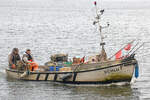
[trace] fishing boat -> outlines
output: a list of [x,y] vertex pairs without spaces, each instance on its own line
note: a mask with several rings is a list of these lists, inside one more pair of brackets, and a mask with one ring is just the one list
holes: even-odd
[[[74,62],[68,66],[64,65],[64,62],[68,62],[67,55],[55,55],[51,57],[51,63],[53,63],[53,65],[48,65],[47,64],[43,67],[44,66],[39,66],[39,70],[36,71],[24,70],[13,69],[7,68],[6,71],[8,77],[11,78],[22,80],[31,81],[48,81],[64,83],[75,84],[108,84],[112,83],[125,82],[130,83],[133,77],[135,76],[136,78],[139,76],[138,73],[138,62],[135,58],[135,51],[140,48],[137,48],[134,52],[133,50],[135,47],[132,49],[130,49],[130,45],[129,44],[133,43],[133,41],[129,43],[112,56],[109,58],[107,58],[107,55],[104,48],[105,42],[103,41],[104,37],[102,35],[102,29],[108,27],[109,25],[108,23],[107,26],[101,26],[101,15],[103,15],[104,11],[105,10],[99,10],[98,11],[96,2],[94,2],[94,4],[96,8],[96,19],[93,23],[95,26],[96,24],[99,26],[99,30],[101,38],[101,44],[100,42],[101,50],[100,54],[96,55],[95,58],[85,63],[80,61],[79,63],[73,63],[76,61],[72,61]],[[124,49],[128,49],[129,53],[128,54],[124,56],[120,56],[120,51]],[[57,70],[58,62],[62,62],[60,63],[63,64],[62,70]],[[52,70],[46,69],[48,70],[43,69],[46,67],[48,68],[52,67],[53,66],[54,69]],[[116,59],[112,59],[115,55]]]

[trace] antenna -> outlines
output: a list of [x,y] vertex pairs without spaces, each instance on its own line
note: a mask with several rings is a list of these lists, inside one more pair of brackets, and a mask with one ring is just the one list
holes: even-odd
[[110,24],[107,22],[107,26],[102,26],[101,23],[101,17],[103,14],[105,10],[104,9],[98,10],[97,6],[97,2],[95,0],[94,4],[96,9],[96,15],[94,23],[93,21],[93,25],[94,25],[98,24],[99,28],[100,36],[101,38],[100,47],[101,45],[104,50],[105,41],[104,43],[104,38],[102,33],[102,29],[109,27]]

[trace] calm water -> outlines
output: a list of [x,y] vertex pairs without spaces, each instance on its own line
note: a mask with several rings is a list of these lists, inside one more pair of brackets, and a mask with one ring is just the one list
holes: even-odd
[[145,46],[137,52],[136,58],[138,59],[140,67],[140,76],[138,80],[133,84],[129,86],[79,86],[59,84],[50,82],[31,82],[18,81],[7,79],[4,70],[7,66],[7,56],[11,51],[13,47],[19,47],[21,56],[27,48],[31,49],[35,57],[35,59],[39,64],[43,64],[44,62],[48,61],[51,54],[58,53],[68,53],[70,57],[74,57],[75,55],[83,57],[84,55],[89,56],[97,53],[100,51],[99,42],[99,34],[97,31],[96,27],[92,25],[93,19],[95,15],[95,10],[92,3],[92,0],[1,0],[0,3],[0,70],[0,99],[3,100],[139,100],[150,99],[150,65],[149,67],[150,59],[150,19],[150,8],[149,10],[150,3],[148,0],[127,2],[127,0],[122,0],[122,2],[115,1],[109,2],[107,1],[102,4],[102,7],[106,9],[106,11],[103,18],[104,22],[110,22],[110,27],[102,32],[105,34],[106,50],[108,52],[108,56],[110,56],[118,50],[125,43],[134,39],[138,39],[142,42],[146,42]]

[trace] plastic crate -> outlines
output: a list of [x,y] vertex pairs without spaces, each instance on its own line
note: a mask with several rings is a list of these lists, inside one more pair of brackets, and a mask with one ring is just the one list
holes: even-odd
[[[49,69],[49,71],[55,71],[55,67],[54,66],[50,66]],[[60,71],[58,70],[64,66],[56,66],[56,71]]]

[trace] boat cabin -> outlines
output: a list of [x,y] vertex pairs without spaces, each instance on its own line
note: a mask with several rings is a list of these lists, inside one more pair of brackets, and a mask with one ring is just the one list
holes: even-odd
[[50,57],[50,58],[52,62],[67,62],[68,60],[68,54],[55,54]]

